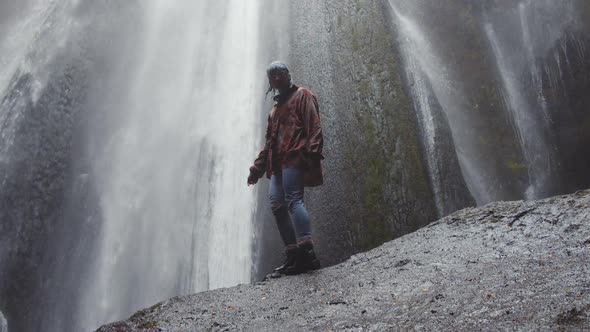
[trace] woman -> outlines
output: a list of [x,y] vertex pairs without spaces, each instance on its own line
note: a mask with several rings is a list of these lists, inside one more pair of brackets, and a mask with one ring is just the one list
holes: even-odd
[[267,69],[267,75],[269,82],[269,90],[275,93],[273,107],[269,115],[266,133],[266,142],[250,170],[248,185],[253,185],[266,173],[270,181],[270,202],[272,211],[285,246],[286,260],[283,265],[275,269],[271,277],[278,277],[282,274],[293,275],[320,268],[320,264],[314,252],[309,214],[304,205],[304,187],[320,186],[323,182],[321,165],[323,142],[317,99],[311,91],[303,87],[298,87],[292,83],[288,67],[282,62],[272,62]]

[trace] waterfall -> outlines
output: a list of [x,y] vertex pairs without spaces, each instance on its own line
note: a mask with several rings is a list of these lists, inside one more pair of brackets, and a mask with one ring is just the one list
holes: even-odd
[[[440,184],[446,176],[440,172],[441,165],[448,164],[448,154],[441,150],[440,140],[448,134],[439,126],[447,120],[456,156],[469,191],[480,205],[494,200],[519,198],[538,199],[560,191],[559,180],[570,177],[561,170],[555,137],[560,130],[554,123],[554,116],[564,117],[565,110],[560,110],[551,105],[546,95],[548,88],[553,89],[563,81],[563,67],[568,65],[567,59],[555,58],[556,69],[548,69],[543,59],[553,56],[548,54],[558,41],[566,37],[572,31],[581,31],[585,24],[576,8],[581,8],[579,0],[562,3],[546,0],[524,0],[513,3],[468,5],[458,0],[443,6],[425,1],[414,2],[389,0],[405,71],[421,131],[422,141],[436,203],[440,213],[446,186]],[[571,36],[572,43],[578,53],[584,53],[584,43]],[[438,18],[454,15],[462,19],[450,22]],[[454,63],[459,55],[471,63]],[[436,120],[439,104],[444,117]],[[499,99],[504,100],[494,105],[489,103]],[[471,54],[480,54],[480,59],[475,59]],[[499,91],[498,96],[493,97],[493,91]],[[518,172],[526,172],[525,179]],[[508,119],[509,128],[503,124]]]
[[[554,155],[554,147],[547,132],[551,121],[542,89],[541,74],[536,62],[537,55],[535,41],[531,35],[532,31],[542,31],[542,22],[534,22],[529,22],[529,16],[538,14],[539,9],[547,6],[556,7],[550,3],[541,4],[537,1],[522,1],[514,10],[505,12],[484,23],[486,35],[490,42],[497,62],[497,67],[502,80],[504,93],[512,115],[513,122],[519,138],[519,142],[525,154],[529,178],[529,187],[523,195],[528,199],[532,199],[544,197],[550,192],[550,183],[554,175],[556,159]],[[564,32],[559,24],[552,24],[554,31],[546,36],[554,40],[543,41],[550,45]],[[499,36],[497,31],[508,25],[512,27],[511,20],[518,22],[513,28],[503,31],[503,39]],[[562,10],[569,5],[559,5],[555,10]],[[509,40],[516,36],[521,39]],[[538,23],[537,27],[531,24]]]
[[[582,2],[572,1],[560,3],[544,0],[539,1],[525,0],[520,2],[514,7],[499,11],[488,10],[484,11],[484,29],[496,59],[498,71],[503,83],[503,89],[522,148],[525,153],[529,178],[529,186],[524,195],[527,199],[535,199],[545,197],[556,191],[557,174],[560,162],[557,155],[556,135],[552,115],[568,111],[555,109],[550,111],[542,78],[549,75],[548,87],[564,81],[560,62],[556,62],[558,75],[554,77],[543,65],[544,59],[559,40],[564,38],[571,31],[581,30],[584,21],[577,9]],[[559,87],[565,91],[565,87]]]
[[[32,103],[37,103],[40,92],[45,86],[50,72],[47,67],[54,59],[76,27],[71,25],[67,20],[59,21],[57,17],[68,17],[72,7],[66,2],[61,4],[53,1],[37,0],[24,5],[26,14],[20,13],[12,24],[6,27],[0,36],[0,108],[0,162],[7,161],[11,158],[7,154],[15,138],[16,127],[22,115],[18,110],[26,106],[23,104],[29,101],[29,96],[22,96],[28,92]],[[23,85],[22,77],[30,77],[30,81]],[[11,93],[19,95],[24,98],[13,97],[9,99]]]
[[[476,201],[480,204],[491,201],[493,196],[489,192],[489,185],[480,174],[478,170],[483,168],[483,160],[475,158],[477,147],[473,138],[469,137],[464,128],[469,125],[469,121],[462,112],[466,103],[461,87],[461,83],[451,70],[438,55],[428,36],[421,28],[418,23],[402,12],[395,1],[389,0],[398,27],[399,42],[407,76],[421,130],[430,179],[435,195],[435,201],[439,215],[445,215],[453,211],[454,204],[446,199],[449,194],[445,195],[444,191],[451,190],[443,184],[446,174],[442,174],[439,170],[442,165],[453,159],[444,155],[449,152],[442,150],[441,143],[442,130],[447,120],[455,146],[452,152],[457,154],[458,162],[466,184]],[[439,103],[445,116],[436,115],[431,104]]]
[[[256,190],[246,186],[247,170],[257,152],[261,130],[260,111],[264,86],[264,66],[259,59],[259,13],[262,4],[230,0],[213,2],[187,0],[171,2],[164,0],[113,2],[30,0],[8,33],[0,35],[0,130],[0,164],[13,170],[18,148],[10,143],[34,142],[27,149],[42,145],[44,135],[21,129],[33,115],[60,116],[67,110],[68,121],[55,122],[57,132],[67,133],[60,146],[47,147],[48,155],[56,148],[64,153],[53,158],[62,166],[52,197],[67,197],[50,216],[38,215],[43,228],[30,235],[22,234],[26,221],[18,220],[19,210],[6,211],[5,223],[14,221],[15,234],[29,236],[30,246],[18,249],[28,254],[42,256],[27,269],[43,275],[33,276],[45,285],[34,291],[43,297],[38,303],[26,304],[40,316],[20,325],[50,331],[90,330],[108,322],[125,318],[140,309],[174,296],[250,282],[253,265],[253,218],[256,206]],[[0,259],[16,246],[3,240],[0,247]],[[52,106],[60,98],[65,98],[64,107],[57,109]],[[23,165],[33,165],[38,161],[19,157]],[[68,99],[74,91],[82,97],[73,102]],[[5,185],[0,192],[8,198],[11,194]],[[0,174],[10,178],[8,170]]]
[[[491,25],[486,24],[485,29],[491,42],[498,63],[498,67],[503,83],[507,100],[511,110],[515,128],[518,134],[519,142],[525,154],[529,178],[529,187],[526,191],[524,196],[528,199],[533,199],[540,196],[546,189],[544,188],[549,180],[552,167],[552,156],[541,127],[540,120],[534,108],[523,94],[523,87],[519,85],[518,70],[507,63],[506,58],[503,54],[496,36]],[[542,105],[533,105],[535,106],[542,107]]]
[[395,16],[399,19],[402,30],[407,38],[402,38],[402,41],[405,45],[403,52],[404,60],[406,64],[405,68],[409,83],[412,88],[414,106],[417,112],[422,135],[424,140],[426,159],[431,183],[433,184],[433,188],[436,206],[439,215],[444,214],[444,204],[441,193],[442,189],[442,180],[437,168],[438,164],[439,152],[436,145],[437,127],[436,129],[435,118],[431,104],[432,93],[429,89],[427,81],[428,79],[422,71],[419,62],[410,53],[412,46],[416,46],[408,36],[412,33],[411,30],[412,27],[405,17],[401,16],[392,3]]
[[94,173],[97,181],[103,220],[93,277],[89,282],[82,304],[84,308],[82,326],[93,327],[105,322],[122,318],[136,310],[172,296],[249,282],[251,273],[252,221],[255,195],[245,185],[244,175],[253,158],[258,137],[255,132],[257,97],[261,95],[253,82],[260,79],[256,64],[258,7],[235,0],[212,3],[205,1],[172,2],[160,0],[143,4],[146,24],[137,61],[130,70],[128,79],[114,88],[128,91],[114,111],[121,114],[117,129],[106,138],[103,148],[96,157]]
[[437,148],[437,125],[431,104],[431,96],[428,85],[427,79],[421,71],[419,66],[413,58],[408,54],[404,54],[406,65],[406,74],[412,86],[414,106],[417,111],[422,135],[425,142],[425,150],[426,158],[430,180],[433,185],[434,197],[438,215],[441,216],[445,214],[445,204],[442,193],[443,188],[441,175],[438,169],[438,161],[440,157],[440,152]]
[[48,236],[57,224],[68,164],[68,152],[73,136],[72,121],[80,109],[80,101],[83,82],[75,86],[70,83],[83,72],[74,70],[81,62],[71,60],[70,55],[75,51],[76,39],[85,28],[85,22],[74,21],[76,2],[70,1],[31,0],[0,5],[2,16],[7,15],[1,26],[0,37],[0,228],[0,298],[4,312],[13,331],[27,330],[26,325],[36,324],[41,318],[33,315],[42,310],[37,307],[46,298],[38,296],[48,276],[42,276],[40,270],[50,240]]

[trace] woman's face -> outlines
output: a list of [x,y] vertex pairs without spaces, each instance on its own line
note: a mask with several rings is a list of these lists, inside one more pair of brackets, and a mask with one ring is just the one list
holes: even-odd
[[290,80],[289,75],[287,72],[281,71],[273,71],[269,73],[269,81],[272,88],[277,90],[282,91],[286,90],[289,86],[289,82]]

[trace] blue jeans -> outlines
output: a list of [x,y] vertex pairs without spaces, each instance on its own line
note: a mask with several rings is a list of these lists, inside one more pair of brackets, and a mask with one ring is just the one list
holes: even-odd
[[311,240],[311,227],[310,218],[304,204],[304,170],[295,168],[284,168],[280,173],[271,175],[270,190],[270,200],[272,212],[275,217],[280,234],[286,246],[294,245],[300,242]]

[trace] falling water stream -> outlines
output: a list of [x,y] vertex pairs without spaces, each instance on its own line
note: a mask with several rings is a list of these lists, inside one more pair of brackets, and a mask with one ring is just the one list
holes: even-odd
[[251,274],[252,218],[255,195],[244,188],[243,167],[251,161],[257,141],[255,133],[256,82],[257,19],[258,7],[238,1],[209,2],[205,1],[170,2],[162,0],[146,2],[143,6],[147,21],[138,58],[124,87],[128,93],[120,102],[121,121],[118,129],[107,138],[103,150],[97,156],[95,172],[99,184],[100,204],[104,219],[97,256],[95,280],[90,280],[84,299],[86,326],[95,326],[167,297],[248,282]]
[[[545,71],[538,63],[540,58],[545,57],[549,49],[573,27],[578,27],[581,19],[576,12],[577,1],[563,2],[525,0],[505,5],[481,5],[482,12],[472,11],[470,15],[483,17],[479,20],[484,40],[488,41],[492,51],[507,110],[524,159],[524,164],[515,166],[526,169],[528,176],[528,185],[519,196],[532,200],[545,197],[555,192],[557,177],[555,173],[558,165],[551,116],[544,93],[542,79],[543,75],[551,77],[551,72]],[[481,134],[468,129],[473,127],[473,119],[470,114],[474,107],[467,102],[470,97],[465,85],[470,74],[459,66],[454,66],[450,63],[432,31],[437,29],[424,20],[436,10],[436,4],[423,1],[410,2],[389,0],[405,64],[406,74],[420,125],[433,190],[439,198],[435,199],[440,212],[446,203],[439,200],[444,187],[440,185],[443,176],[438,171],[440,165],[448,162],[437,143],[440,136],[440,123],[433,122],[436,111],[432,109],[432,104],[440,104],[450,127],[457,156],[465,180],[469,190],[479,205],[503,198],[499,175],[483,176],[493,156],[482,152]],[[495,117],[502,118],[504,110],[498,107]],[[473,6],[455,4],[464,12]],[[495,82],[491,78],[489,82],[473,82],[493,86]],[[478,52],[487,52],[484,48]]]
[[[575,17],[575,8],[573,2],[556,5],[555,2],[541,1],[521,1],[514,10],[506,13],[488,16],[485,25],[486,35],[490,42],[497,62],[498,70],[504,84],[504,91],[528,166],[529,186],[525,194],[525,198],[532,199],[546,196],[550,191],[550,182],[556,167],[555,148],[548,131],[552,120],[548,111],[541,80],[542,74],[536,59],[550,48],[565,32],[566,27]],[[506,30],[507,22],[515,26]],[[545,12],[550,10],[552,14],[548,15]]]
[[[97,44],[101,58],[86,60],[94,66],[84,67],[86,79],[98,77],[93,84],[73,82],[85,86],[85,99],[80,108],[91,120],[80,144],[88,157],[88,165],[82,173],[73,175],[73,185],[81,192],[93,189],[98,213],[71,222],[92,222],[97,232],[95,237],[73,250],[90,253],[89,272],[66,264],[62,267],[87,278],[75,281],[80,290],[75,301],[77,318],[49,318],[55,326],[43,326],[47,331],[90,330],[108,322],[127,317],[137,310],[173,296],[249,282],[252,274],[253,229],[252,222],[255,206],[255,191],[245,185],[245,165],[251,164],[259,138],[259,111],[263,93],[260,77],[263,70],[258,64],[260,3],[247,3],[239,0],[211,1],[181,1],[153,0],[124,5],[112,3],[99,5],[83,1],[37,1],[23,9],[23,17],[1,41],[0,91],[5,99],[0,110],[2,141],[1,160],[8,160],[11,141],[15,139],[22,111],[14,104],[34,105],[45,88],[51,72],[60,69],[54,67],[56,56],[94,56],[72,53],[93,43]],[[121,30],[116,38],[102,40],[97,27],[85,28],[92,11],[116,11],[118,6],[133,6],[133,21],[140,26]],[[91,73],[99,61],[112,61],[111,66],[120,70],[107,73]],[[14,93],[25,72],[29,76],[26,85],[32,96]],[[129,41],[128,47],[115,51],[110,44],[123,36]],[[46,316],[62,316],[67,308],[51,308]],[[63,248],[53,245],[59,255],[69,255],[70,246],[64,244]],[[95,40],[91,42],[79,41],[84,33]],[[47,107],[43,112],[58,112]]]
[[443,202],[441,193],[446,189],[442,186],[443,175],[437,171],[441,164],[446,162],[445,157],[437,143],[441,124],[433,122],[435,117],[431,99],[435,99],[441,106],[443,111],[448,119],[459,163],[469,190],[478,203],[490,202],[492,196],[489,190],[490,186],[480,175],[479,170],[483,168],[485,161],[472,157],[477,149],[476,141],[462,129],[469,125],[462,111],[466,106],[465,97],[461,88],[461,83],[454,72],[449,68],[439,56],[428,35],[421,29],[420,25],[399,9],[396,1],[388,0],[399,28],[398,33],[406,70],[406,74],[412,82],[410,85],[415,107],[419,120],[425,148],[425,156],[428,163],[430,179],[436,194],[435,200],[439,214],[446,210],[444,205],[450,202]]
[[[29,75],[33,79],[28,83],[33,104],[38,101],[40,90],[46,85],[49,71],[47,67],[55,58],[68,39],[71,33],[79,27],[71,21],[55,19],[59,17],[66,17],[73,8],[67,3],[59,3],[51,1],[35,0],[26,3],[23,13],[14,13],[17,17],[11,26],[7,26],[0,36],[0,95],[3,109],[0,113],[0,162],[9,159],[6,155],[14,140],[16,123],[21,115],[18,111],[20,105],[26,101],[15,98],[11,99],[4,97],[14,90],[20,90],[18,77]],[[13,111],[6,109],[10,107]]]

